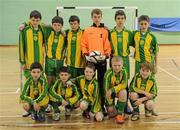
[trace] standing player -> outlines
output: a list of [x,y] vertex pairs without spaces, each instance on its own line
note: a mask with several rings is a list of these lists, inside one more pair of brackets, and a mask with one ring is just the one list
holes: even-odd
[[[89,56],[90,53],[94,51],[99,51],[103,57],[104,56],[109,57],[111,53],[111,48],[110,43],[108,39],[108,32],[105,28],[103,23],[101,23],[102,15],[102,11],[99,9],[93,9],[91,13],[91,18],[93,22],[93,24],[92,26],[85,29],[82,37],[81,44],[81,48],[83,55],[85,55]],[[97,68],[98,73],[97,75],[100,87],[101,102],[101,106],[103,107],[104,110],[104,98],[103,91],[104,93],[103,86],[103,78],[106,71],[107,67],[106,59],[105,59],[95,63],[96,70]]]
[[133,32],[133,36],[135,51],[135,74],[139,72],[139,67],[141,63],[146,62],[150,63],[154,65],[154,69],[153,72],[156,72],[157,70],[157,58],[158,46],[156,38],[153,34],[149,32],[149,28],[150,20],[149,16],[145,15],[141,15],[138,19],[139,27],[141,29]]
[[73,15],[69,17],[69,22],[71,29],[66,30],[67,44],[67,51],[66,60],[68,68],[71,74],[71,77],[74,78],[76,77],[84,74],[84,70],[86,61],[84,56],[83,56],[81,52],[81,48],[80,43],[83,32],[83,31],[80,27],[80,20],[78,16],[74,15]]
[[48,85],[50,88],[54,83],[54,81],[58,78],[59,72],[58,74],[59,69],[63,66],[64,62],[66,47],[64,39],[64,35],[62,35],[61,30],[63,26],[63,19],[61,17],[57,16],[54,16],[52,20],[52,27],[44,27],[45,29],[46,47],[46,51],[45,68],[45,72],[47,77]]
[[24,75],[27,79],[30,75],[30,65],[35,62],[37,62],[44,66],[44,50],[43,46],[44,40],[42,28],[42,26],[40,26],[41,17],[41,13],[39,11],[35,10],[30,13],[30,16],[29,23],[21,32],[20,30],[19,39],[19,58],[21,66],[24,72]]
[[115,16],[116,26],[112,29],[110,33],[111,37],[112,54],[114,56],[118,56],[122,57],[123,61],[123,65],[127,71],[128,76],[128,80],[130,76],[130,70],[129,57],[130,51],[129,47],[131,43],[132,45],[132,33],[124,27],[124,24],[126,19],[126,15],[124,11],[120,10],[118,10],[117,12],[116,10]]

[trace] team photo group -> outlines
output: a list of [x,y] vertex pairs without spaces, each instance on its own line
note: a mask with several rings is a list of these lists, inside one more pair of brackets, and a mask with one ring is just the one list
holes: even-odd
[[[155,107],[155,99],[157,95],[157,85],[156,81],[158,44],[156,38],[149,30],[150,23],[150,19],[148,15],[141,15],[138,19],[138,30],[129,30],[125,27],[126,15],[123,10],[118,10],[113,14],[114,18],[114,28],[108,28],[105,24],[101,22],[103,15],[102,9],[94,8],[89,15],[92,21],[92,25],[83,29],[80,26],[80,18],[76,15],[71,15],[68,21],[64,21],[62,17],[58,16],[53,17],[51,25],[45,24],[44,25],[40,11],[34,10],[31,12],[28,20],[19,26],[19,59],[23,75],[25,79],[21,88],[20,99],[20,103],[24,110],[23,117],[30,117],[36,121],[45,121],[47,117],[55,121],[59,121],[62,114],[60,107],[63,107],[65,112],[65,116],[70,116],[74,110],[79,109],[83,117],[92,120],[100,122],[107,119],[114,118],[116,123],[121,124],[125,122],[128,118],[133,121],[137,121],[140,117],[140,112],[139,105],[144,104],[145,117],[156,116]],[[130,72],[130,50],[133,50],[133,59],[135,63],[133,75]],[[69,29],[62,29],[65,22],[69,23]],[[51,117],[46,115],[51,113]]]

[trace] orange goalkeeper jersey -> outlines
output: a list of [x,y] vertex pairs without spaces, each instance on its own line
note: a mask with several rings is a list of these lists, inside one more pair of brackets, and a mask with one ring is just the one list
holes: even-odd
[[86,28],[84,31],[83,35],[81,39],[81,50],[83,54],[88,54],[93,51],[100,51],[102,55],[104,55],[109,56],[111,53],[111,48],[110,43],[108,39],[108,32],[104,27],[104,26],[97,27],[93,26]]

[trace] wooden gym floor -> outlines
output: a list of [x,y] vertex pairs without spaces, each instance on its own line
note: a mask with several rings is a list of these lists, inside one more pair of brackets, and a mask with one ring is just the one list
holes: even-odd
[[[61,119],[58,123],[53,121],[49,118],[46,122],[42,123],[38,123],[31,120],[30,117],[26,118],[21,117],[23,110],[19,103],[20,72],[18,58],[18,47],[0,47],[0,130],[14,130],[12,129],[21,130],[44,130],[67,129],[77,130],[90,129],[99,130],[101,129],[106,130],[110,129],[115,130],[144,130],[142,129],[151,130],[161,130],[159,129],[168,130],[180,130],[180,46],[160,46],[159,56],[158,61],[158,72],[156,76],[158,83],[158,96],[156,99],[156,110],[160,115],[157,117],[144,118],[144,113],[143,106],[141,106],[142,111],[140,120],[135,122],[128,120],[122,125],[118,124],[115,124],[114,119],[106,120],[102,122],[94,122],[83,118],[78,114],[73,114],[68,120],[62,115]],[[134,62],[131,57],[131,64],[132,72],[134,72]]]

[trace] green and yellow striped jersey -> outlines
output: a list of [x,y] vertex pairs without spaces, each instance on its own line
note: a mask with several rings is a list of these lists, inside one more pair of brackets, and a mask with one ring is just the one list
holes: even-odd
[[106,71],[104,78],[104,90],[105,90],[104,94],[106,94],[106,93],[109,89],[113,90],[111,91],[116,94],[120,92],[120,90],[125,89],[127,87],[128,81],[126,69],[123,67],[122,69],[118,74],[117,76],[112,68]]
[[45,32],[44,35],[45,33],[46,45],[46,52],[47,56],[49,59],[64,60],[65,56],[66,50],[65,38],[64,37],[61,33],[62,32],[56,32],[50,27],[44,27]]
[[157,85],[154,75],[150,75],[146,80],[142,78],[140,74],[138,73],[137,73],[134,78],[132,83],[130,87],[130,92],[137,92],[139,89],[150,93],[154,95],[155,96],[157,96]]
[[48,95],[48,87],[46,83],[46,80],[42,75],[37,82],[34,81],[31,75],[26,81],[23,88],[22,92],[20,96],[20,100],[23,102],[27,102],[32,105],[33,105],[34,102],[39,103],[45,99],[45,97],[48,101],[49,100]]
[[35,30],[29,23],[21,32],[20,30],[19,39],[19,59],[21,64],[25,64],[27,67],[27,69],[30,69],[31,64],[35,62],[39,62],[43,67],[44,63],[44,45],[43,47],[44,40],[42,28],[39,24],[39,26],[37,30]]
[[120,32],[117,31],[115,27],[113,27],[115,28],[110,31],[110,38],[112,51],[113,56],[118,56],[125,57],[129,55],[130,51],[129,47],[132,43],[132,39],[133,40],[131,31],[130,31],[125,28]]
[[83,33],[83,30],[79,29],[78,30],[78,31],[66,30],[67,40],[66,38],[67,42],[67,55],[66,57],[67,65],[72,67],[79,68],[85,68],[85,65],[86,61],[84,56],[82,56],[80,42],[81,42],[81,38]]
[[79,99],[80,95],[80,94],[75,84],[69,85],[63,85],[62,81],[59,79],[58,79],[53,86],[54,87],[51,87],[49,91],[50,91],[50,100],[55,101],[56,103],[56,101],[60,102],[64,99],[65,100],[71,105],[75,104]]
[[147,32],[144,34],[139,31],[134,31],[133,34],[133,42],[135,49],[135,60],[139,62],[146,62],[144,61],[151,63],[155,62],[154,61],[155,56],[158,51],[158,46],[156,38],[152,33],[148,32]]
[[83,75],[76,78],[76,80],[77,85],[80,89],[82,94],[82,100],[84,100],[88,102],[92,107],[90,111],[94,113],[101,111],[101,106],[100,99],[99,88],[98,81],[94,78],[90,81],[86,80],[85,76]]

